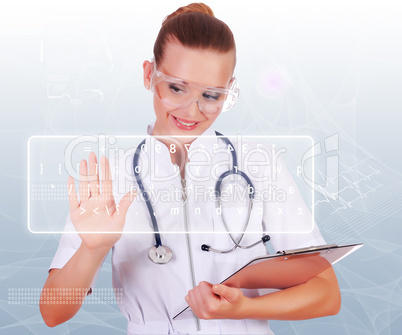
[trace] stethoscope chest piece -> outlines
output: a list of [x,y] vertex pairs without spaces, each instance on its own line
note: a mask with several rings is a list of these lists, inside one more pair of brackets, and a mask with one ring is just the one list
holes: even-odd
[[153,246],[149,251],[148,256],[150,260],[156,264],[165,264],[169,262],[172,258],[172,253],[171,249],[166,246],[162,246],[155,247],[157,246]]

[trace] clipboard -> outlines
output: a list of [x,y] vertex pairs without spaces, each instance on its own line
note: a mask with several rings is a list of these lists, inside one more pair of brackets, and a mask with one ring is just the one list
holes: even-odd
[[[362,247],[363,243],[338,246],[335,244],[323,245],[283,251],[273,255],[268,255],[255,258],[250,261],[221,282],[221,283],[232,287],[246,289],[283,289],[298,285],[303,284],[345,257]],[[188,306],[173,317],[173,320],[195,317],[189,306]]]

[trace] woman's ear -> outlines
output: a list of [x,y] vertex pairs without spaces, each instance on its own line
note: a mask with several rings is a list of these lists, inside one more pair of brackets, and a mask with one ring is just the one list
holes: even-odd
[[227,87],[230,88],[236,88],[237,86],[237,80],[234,74],[233,74],[231,78]]
[[153,64],[147,60],[143,62],[143,76],[144,84],[145,88],[149,90],[150,88],[150,83],[152,74]]

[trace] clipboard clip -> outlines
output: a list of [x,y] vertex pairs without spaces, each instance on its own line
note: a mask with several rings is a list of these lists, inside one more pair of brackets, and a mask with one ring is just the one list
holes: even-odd
[[282,251],[278,251],[277,254],[285,255],[289,255],[293,254],[302,253],[310,251],[319,251],[327,249],[329,252],[331,248],[336,248],[339,246],[336,244],[329,244],[325,245],[315,246],[301,248],[295,249],[291,249]]

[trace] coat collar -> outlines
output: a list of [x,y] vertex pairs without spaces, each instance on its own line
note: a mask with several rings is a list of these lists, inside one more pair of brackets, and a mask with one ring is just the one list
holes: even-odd
[[[176,166],[172,164],[169,149],[168,147],[156,138],[151,135],[154,128],[154,122],[148,125],[147,130],[146,144],[148,148],[152,148],[150,152],[148,152],[149,160],[148,164],[152,165],[153,167],[152,175],[156,177],[161,177],[163,181],[165,176],[173,176]],[[205,150],[212,151],[213,145],[219,142],[214,130],[210,126],[206,131],[195,139],[186,150],[190,151],[203,148]],[[189,162],[193,160],[197,161],[197,155],[189,155]],[[158,146],[157,150],[154,149]]]

